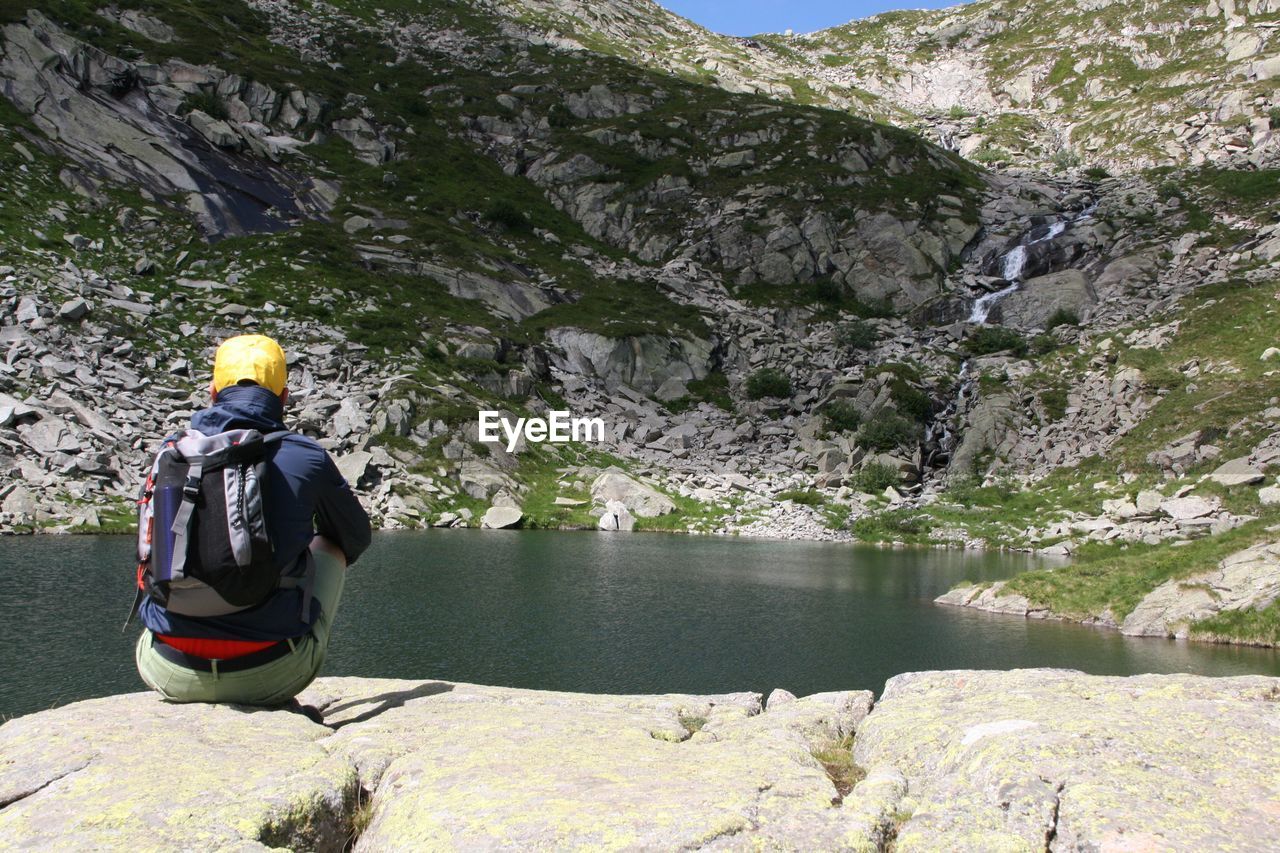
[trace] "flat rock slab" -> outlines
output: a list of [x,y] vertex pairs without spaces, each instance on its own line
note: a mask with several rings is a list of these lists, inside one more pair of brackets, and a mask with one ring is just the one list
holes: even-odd
[[387,682],[332,678],[310,691],[304,699],[320,708],[337,731],[327,746],[358,769],[364,787],[373,792],[373,816],[356,849],[672,849],[720,844],[750,845],[838,846],[849,834],[873,846],[876,827],[834,803],[839,793],[812,752],[832,746],[855,729],[871,707],[869,692],[818,694],[761,712],[760,695],[622,697],[556,693],[404,681],[389,692]]
[[298,714],[213,705],[172,705],[152,694],[140,693],[86,701],[5,722],[0,733],[0,847],[49,850],[263,849],[278,846],[339,849],[349,833],[349,818],[360,787],[353,767],[321,744],[333,731]]
[[1280,679],[1261,677],[1208,678],[1188,675],[1097,677],[1064,670],[1024,670],[1007,672],[961,671],[905,674],[890,680],[873,714],[858,728],[854,759],[869,770],[890,766],[905,775],[908,794],[897,809],[904,819],[897,833],[896,850],[1268,850],[1280,834]]
[[[200,705],[170,705],[147,693],[89,700],[0,725],[0,836],[8,846],[44,849],[342,849],[354,836],[356,850],[491,849],[896,849],[1095,849],[1264,849],[1280,832],[1280,678],[1213,679],[1179,675],[1104,678],[1057,670],[911,673],[894,679],[872,714],[868,692],[825,693],[798,699],[776,690],[765,711],[758,694],[615,696],[556,693],[435,682],[323,678],[299,698],[322,714],[323,726],[298,713]],[[838,751],[849,735],[865,777],[843,796],[819,759]]]

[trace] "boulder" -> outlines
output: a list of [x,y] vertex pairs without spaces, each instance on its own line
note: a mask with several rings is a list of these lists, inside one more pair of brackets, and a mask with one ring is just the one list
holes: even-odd
[[654,394],[657,399],[664,402],[670,402],[687,396],[689,392],[686,382],[682,379],[677,377],[672,377],[664,381]]
[[458,481],[461,488],[466,494],[475,499],[488,501],[502,489],[515,490],[515,484],[512,479],[488,463],[478,460],[467,460],[462,462],[459,468]]
[[1004,325],[1021,330],[1044,329],[1054,314],[1060,311],[1068,312],[1081,319],[1087,317],[1088,311],[1097,301],[1097,296],[1087,274],[1077,269],[1069,269],[1029,279],[1016,291],[1003,299],[993,311],[993,316],[998,312],[1000,322]]
[[1160,509],[1160,505],[1165,499],[1164,495],[1157,491],[1153,490],[1140,490],[1136,499],[1136,507],[1139,513],[1145,515],[1151,515],[1157,513]]
[[73,322],[81,319],[89,313],[89,305],[87,301],[81,297],[75,297],[63,303],[59,310],[59,316],[61,319]]
[[1243,550],[1225,558],[1211,571],[1167,581],[1146,595],[1120,626],[1125,635],[1187,638],[1194,623],[1222,612],[1266,608],[1280,596],[1280,543],[1266,543]]
[[33,516],[39,507],[34,495],[24,485],[18,484],[12,488],[0,503],[0,509],[9,514],[20,517],[26,517]]
[[1275,505],[1280,504],[1280,486],[1269,486],[1259,490],[1258,495],[1260,502],[1264,505]]
[[591,485],[590,492],[595,502],[607,505],[612,501],[620,502],[635,516],[646,518],[665,515],[675,511],[675,504],[671,499],[651,486],[641,482],[616,467],[610,467],[597,476]]
[[371,465],[373,457],[371,453],[367,451],[359,450],[335,458],[335,464],[345,480],[354,488],[368,487],[371,479]]
[[481,529],[505,529],[519,527],[523,519],[523,512],[519,507],[507,506],[491,506],[485,513],[481,520]]
[[1241,457],[1229,461],[1220,466],[1209,475],[1210,479],[1220,484],[1227,486],[1250,485],[1260,483],[1266,478],[1264,472],[1251,465],[1248,457]]
[[612,390],[624,384],[645,393],[654,393],[673,377],[685,381],[705,378],[711,369],[713,347],[711,342],[698,338],[645,335],[614,338],[574,328],[555,328],[546,335],[556,348],[551,358],[556,367],[568,373],[599,377]]
[[1044,611],[1033,608],[1029,600],[1023,595],[1004,592],[1005,582],[1001,581],[988,585],[974,585],[958,587],[936,598],[935,603],[944,605],[966,607],[987,612],[1028,617],[1045,615]]
[[608,531],[621,531],[628,532],[633,530],[635,525],[635,518],[623,502],[616,500],[609,500],[606,505],[604,512],[600,517],[597,525],[598,529]]
[[1212,514],[1220,508],[1220,501],[1216,498],[1204,498],[1192,496],[1163,500],[1160,505],[1160,511],[1176,521],[1183,521],[1201,518]]
[[419,262],[416,267],[417,272],[444,285],[454,297],[482,302],[494,316],[519,322],[569,298],[561,292],[551,287],[542,287],[529,283],[501,280],[475,272],[448,267],[427,262]]

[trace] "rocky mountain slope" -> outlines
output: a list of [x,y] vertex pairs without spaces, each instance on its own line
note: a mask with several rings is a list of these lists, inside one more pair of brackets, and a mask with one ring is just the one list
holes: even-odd
[[[1195,138],[1213,155],[1152,153],[1174,93],[1190,104],[1229,96],[1258,119],[1270,97],[1247,74],[1176,87],[1149,61],[1154,100],[1120,96],[1103,64],[1081,64],[1082,86],[1128,110],[1089,167],[1035,172],[1051,153],[1033,128],[1000,156],[1018,168],[990,171],[909,131],[852,115],[868,103],[902,124],[951,104],[859,99],[831,73],[856,75],[873,54],[895,67],[1006,56],[1021,74],[1054,53],[1041,24],[986,1],[956,10],[882,17],[845,31],[748,43],[714,36],[647,3],[313,3],[261,0],[209,8],[180,0],[119,4],[0,4],[0,158],[6,190],[0,212],[0,524],[11,530],[113,529],[126,524],[138,473],[159,437],[200,407],[215,342],[244,329],[281,337],[293,359],[291,424],[323,439],[383,526],[576,526],[1024,547],[1075,555],[1072,568],[1019,582],[1034,607],[1119,625],[1149,592],[1274,538],[1280,410],[1275,324],[1280,281],[1280,178],[1266,117],[1241,149],[1208,132]],[[604,442],[561,446],[479,441],[478,409],[534,416],[556,407],[606,421]],[[1071,101],[1033,74],[1035,99],[1017,104],[963,90],[969,120],[1010,108],[1103,140],[1084,99]],[[1265,584],[1238,601],[1253,621],[1204,627],[1204,636],[1274,643],[1280,617]],[[1136,39],[1129,13],[1115,5],[1072,17],[1113,53]],[[1211,43],[1222,15],[1178,17],[1176,45]],[[1266,56],[1272,11],[1255,2],[1230,33],[1258,33]],[[948,53],[941,59],[902,40],[929,37]]]
[[1123,3],[1112,0],[1063,0],[1034,4],[986,0],[935,10],[892,11],[814,33],[727,39],[678,17],[647,0],[618,0],[589,4],[557,0],[499,5],[502,13],[561,48],[599,51],[733,91],[753,91],[792,101],[822,105],[918,130],[945,147],[990,166],[1059,169],[1088,165],[1122,171],[1155,166],[1265,162],[1277,154],[1273,128],[1280,123],[1274,83],[1280,75],[1280,6],[1273,0],[1187,2],[1176,0]]
[[990,163],[1074,165],[1083,163],[1118,169],[1164,165],[1259,161],[1276,153],[1272,128],[1280,123],[1275,96],[1276,77],[1280,77],[1280,5],[1273,0],[1148,0],[1138,3],[1086,0],[1030,4],[995,0],[981,1],[939,10],[891,12],[806,36],[764,39],[779,61],[789,59],[831,85],[857,87],[893,105],[965,155]]
[[[1120,845],[1170,849],[1266,849],[1279,829],[1273,782],[1280,770],[1280,739],[1273,724],[1280,680],[1261,677],[1203,678],[1184,674],[1108,678],[1061,670],[907,673],[891,679],[878,702],[865,690],[796,697],[781,688],[769,694],[618,696],[553,693],[427,681],[322,678],[299,697],[318,719],[289,711],[164,703],[150,693],[94,699],[8,721],[0,729],[6,764],[0,771],[0,830],[17,847],[209,847],[245,849],[374,850],[409,847],[628,847],[703,850],[791,849],[930,850],[986,845],[1012,849],[1094,849]],[[235,788],[218,782],[231,774],[241,781]]]

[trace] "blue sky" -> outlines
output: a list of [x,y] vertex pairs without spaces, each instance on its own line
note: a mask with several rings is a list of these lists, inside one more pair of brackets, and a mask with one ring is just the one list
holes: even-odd
[[782,32],[789,28],[798,33],[826,28],[888,10],[904,8],[937,8],[957,4],[960,0],[843,0],[790,0],[786,3],[773,0],[656,0],[665,7],[718,33],[743,36],[766,32]]

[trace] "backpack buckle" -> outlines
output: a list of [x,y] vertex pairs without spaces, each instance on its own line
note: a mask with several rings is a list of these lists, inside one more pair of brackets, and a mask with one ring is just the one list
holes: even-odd
[[183,487],[183,495],[194,501],[199,496],[199,488],[200,482],[199,478],[193,477],[188,477]]

